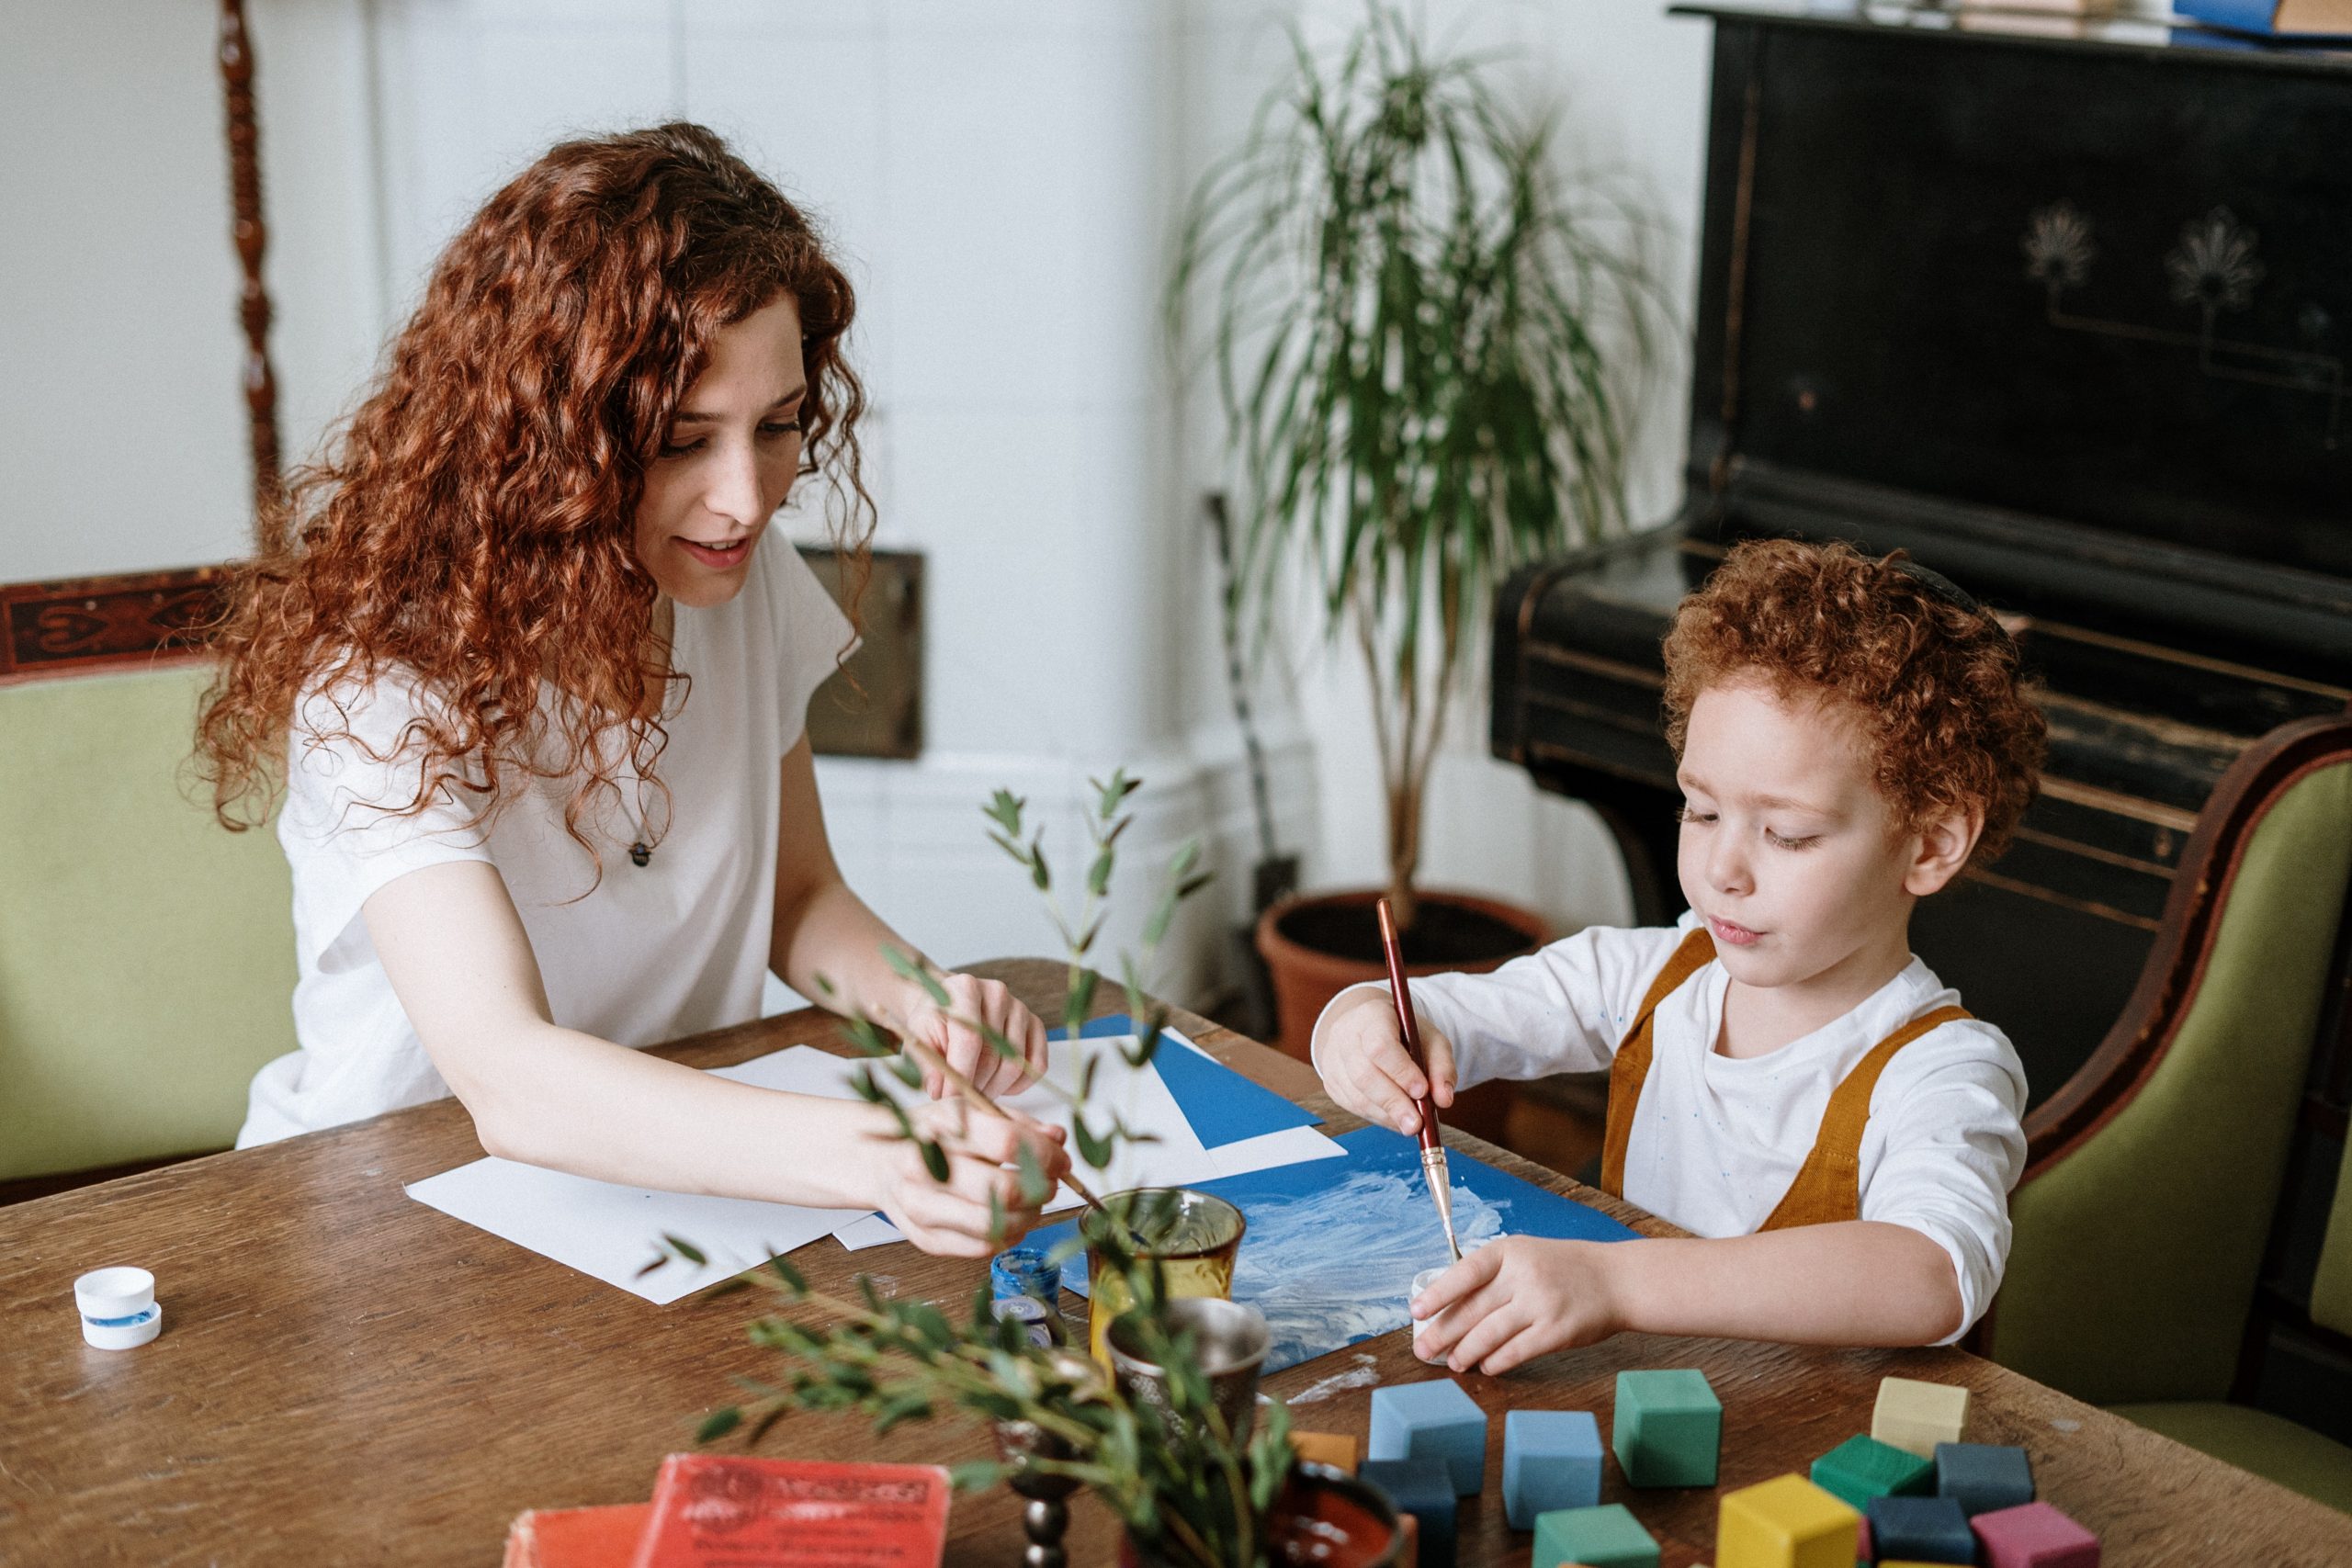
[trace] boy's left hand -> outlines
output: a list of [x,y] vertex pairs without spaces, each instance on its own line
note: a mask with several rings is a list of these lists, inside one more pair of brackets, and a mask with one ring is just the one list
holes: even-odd
[[1615,1296],[1611,1244],[1508,1236],[1469,1254],[1433,1281],[1412,1304],[1415,1349],[1427,1357],[1443,1356],[1451,1371],[1498,1374],[1553,1350],[1587,1345],[1608,1338],[1626,1326]]

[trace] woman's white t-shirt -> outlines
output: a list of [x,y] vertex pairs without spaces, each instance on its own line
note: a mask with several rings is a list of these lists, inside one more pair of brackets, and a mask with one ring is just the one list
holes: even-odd
[[[325,693],[307,696],[290,739],[288,792],[277,830],[291,867],[298,972],[293,1005],[299,1050],[268,1064],[254,1078],[240,1147],[356,1120],[447,1095],[379,962],[360,911],[371,894],[404,874],[444,862],[481,861],[496,866],[526,930],[556,1024],[636,1047],[756,1018],[768,961],[779,828],[779,760],[804,734],[808,700],[851,645],[849,624],[789,541],[773,531],[758,544],[744,589],[721,606],[676,609],[673,660],[692,681],[663,721],[668,739],[654,771],[668,795],[667,825],[646,867],[630,862],[640,810],[663,830],[663,792],[622,765],[617,802],[606,794],[580,826],[602,853],[603,870],[563,827],[571,778],[533,780],[482,829],[466,826],[473,807],[440,796],[416,815],[393,815],[417,795],[419,758],[401,739],[427,696],[398,674],[337,694],[348,721],[339,721]],[[388,761],[319,733],[345,728]]]
[[[1809,1034],[1760,1056],[1735,1059],[1716,1053],[1729,975],[1712,960],[1661,1002],[1653,1018],[1653,1058],[1628,1140],[1623,1195],[1628,1201],[1703,1237],[1753,1235],[1782,1199],[1815,1143],[1831,1092],[1876,1044],[1909,1021],[1960,999],[1917,958],[1854,1010]],[[1964,1311],[1955,1341],[1989,1304],[2001,1280],[2012,1234],[2006,1199],[2024,1168],[2026,1079],[2015,1050],[2000,1029],[1974,1018],[1940,1024],[1894,1053],[1874,1087],[1860,1150],[1860,1219],[1905,1224],[1936,1241],[1951,1258]],[[1653,982],[1697,917],[1687,913],[1676,928],[1590,928],[1486,975],[1440,975],[1410,982],[1415,1010],[1453,1044],[1459,1085],[1607,1068]]]

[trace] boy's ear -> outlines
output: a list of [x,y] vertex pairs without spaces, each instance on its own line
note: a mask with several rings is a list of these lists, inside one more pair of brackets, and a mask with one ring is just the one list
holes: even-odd
[[1922,897],[1939,891],[1952,880],[1965,865],[1984,827],[1982,808],[1972,807],[1932,821],[1919,831],[1903,885],[1906,893]]

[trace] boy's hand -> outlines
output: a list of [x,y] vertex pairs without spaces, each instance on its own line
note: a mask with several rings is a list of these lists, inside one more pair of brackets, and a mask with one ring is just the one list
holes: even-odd
[[1451,1371],[1498,1374],[1550,1351],[1600,1342],[1627,1327],[1616,1298],[1611,1253],[1624,1245],[1508,1236],[1469,1254],[1435,1280],[1412,1303],[1415,1350],[1426,1357],[1443,1357]]
[[1419,1131],[1419,1118],[1415,1103],[1433,1080],[1435,1103],[1442,1109],[1453,1105],[1455,1076],[1453,1054],[1449,1041],[1422,1017],[1417,1020],[1430,1071],[1427,1077],[1414,1066],[1401,1042],[1394,1002],[1385,989],[1355,993],[1321,1021],[1312,1051],[1327,1091],[1344,1110],[1411,1136]]

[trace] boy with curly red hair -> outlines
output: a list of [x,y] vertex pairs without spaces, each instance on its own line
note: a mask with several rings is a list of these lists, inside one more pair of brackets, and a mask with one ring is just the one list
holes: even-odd
[[1611,1069],[1602,1186],[1695,1236],[1598,1244],[1510,1236],[1464,1258],[1415,1302],[1417,1349],[1459,1369],[1498,1372],[1551,1350],[1597,1341],[1623,1330],[1861,1345],[1950,1343],[1977,1319],[1997,1288],[2010,1237],[2006,1199],[2023,1165],[2024,1072],[2002,1032],[1970,1016],[1906,944],[1912,905],[2000,852],[2035,791],[2046,728],[2022,688],[2017,646],[1993,617],[1945,580],[1897,556],[1873,562],[1847,546],[1777,541],[1742,543],[1679,609],[1666,646],[1666,708],[1683,794],[1678,873],[1691,910],[1673,929],[1587,931],[1486,976],[1439,976],[1412,987],[1430,1068],[1426,1079],[1404,1054],[1385,985],[1342,992],[1317,1021],[1312,1054],[1328,1089],[1349,1110],[1409,1133],[1424,1089],[1448,1106],[1457,1089],[1487,1079]]

